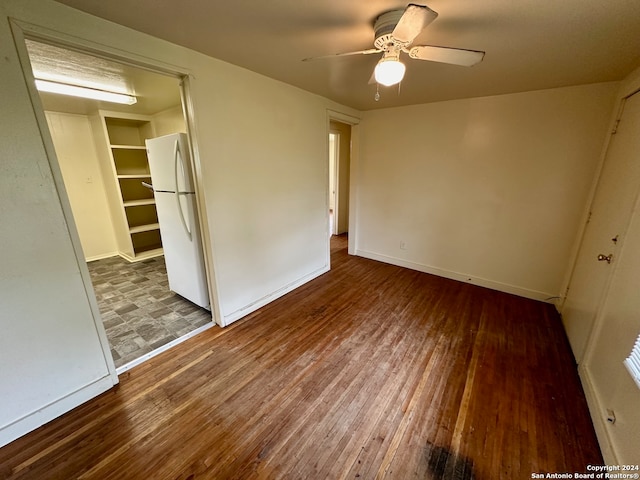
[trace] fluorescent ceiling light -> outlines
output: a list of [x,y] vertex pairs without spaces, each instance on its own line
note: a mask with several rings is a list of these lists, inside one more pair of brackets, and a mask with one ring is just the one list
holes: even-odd
[[39,91],[73,96],[98,100],[115,103],[131,105],[135,104],[137,100],[135,96],[131,95],[84,87],[51,81],[36,79],[36,86]]

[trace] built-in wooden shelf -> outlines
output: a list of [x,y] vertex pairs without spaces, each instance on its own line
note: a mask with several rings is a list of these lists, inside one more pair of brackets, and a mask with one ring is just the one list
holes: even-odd
[[139,115],[102,112],[101,117],[103,122],[109,154],[112,161],[114,177],[117,186],[122,217],[126,225],[122,232],[119,244],[128,246],[121,254],[132,261],[162,254],[162,245],[153,191],[142,185],[142,181],[150,184],[151,177],[145,144],[145,140],[154,137],[154,132],[150,117]]
[[109,148],[116,149],[137,150],[141,150],[146,151],[146,146],[130,145],[125,145],[111,144]]
[[147,178],[147,179],[151,178],[150,172],[145,174],[126,174],[122,175],[118,174],[116,178],[123,179],[128,179]]
[[146,224],[133,227],[130,227],[129,232],[132,234],[137,233],[154,230],[158,230],[159,229],[159,225],[158,223],[155,223],[151,224]]
[[124,207],[131,207],[147,205],[155,205],[155,201],[154,197],[149,199],[135,200],[123,202]]

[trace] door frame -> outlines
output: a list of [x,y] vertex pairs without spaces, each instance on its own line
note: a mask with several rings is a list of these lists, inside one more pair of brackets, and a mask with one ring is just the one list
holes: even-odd
[[[578,366],[578,372],[585,394],[590,414],[594,427],[605,461],[612,464],[618,463],[615,444],[610,434],[610,425],[603,414],[607,406],[603,405],[596,385],[591,374],[590,366],[593,360],[594,351],[601,332],[606,326],[606,318],[613,286],[620,262],[616,261],[610,270],[605,288],[602,293],[584,349],[581,361]],[[615,118],[606,146],[608,147],[611,138],[622,116],[625,104],[629,98],[635,95],[640,95],[640,68],[635,78],[622,87],[619,93]],[[640,206],[640,187],[636,192],[632,201],[633,205],[617,246],[617,259],[624,259],[625,250],[629,247],[626,237]],[[596,177],[594,191],[589,203],[590,211],[595,197],[595,191],[600,180],[602,170],[601,168]],[[586,221],[579,237],[581,245],[586,229]],[[605,149],[603,164],[606,159],[608,148]],[[619,367],[625,369],[621,361]]]
[[[331,222],[330,225],[330,235],[337,235],[338,216],[337,216],[339,197],[339,177],[338,173],[339,163],[339,152],[340,132],[336,131],[330,130],[329,136],[334,136],[335,138],[333,146],[333,157],[331,154],[331,137],[329,141],[329,163],[330,161],[329,170],[330,177],[329,180],[329,192],[330,198],[329,205],[331,208],[331,200],[333,200],[333,216],[330,215]],[[331,187],[333,184],[333,192]]]
[[[600,185],[605,168],[605,164],[610,154],[610,148],[619,123],[622,119],[626,104],[629,98],[640,93],[639,86],[626,91],[622,88],[616,103],[609,132],[604,144],[598,169],[591,187],[588,203],[574,249],[571,266],[568,270],[562,298],[556,305],[561,314],[565,313],[565,309],[574,281],[577,267],[585,249],[585,240],[589,232],[589,225]],[[610,286],[615,270],[615,265],[608,270],[603,285],[603,289],[593,312],[592,322],[581,350],[576,352],[572,342],[572,350],[579,367],[588,360],[595,335],[600,327],[602,311],[608,295]],[[628,227],[628,223],[621,232],[621,238],[615,246],[615,252],[620,252],[624,245],[625,234]]]
[[[618,267],[617,260],[608,274],[604,290],[602,293],[584,349],[581,361],[579,364],[579,371],[588,366],[594,347],[595,339],[604,326],[604,313],[610,292],[610,288]],[[616,247],[617,258],[619,258],[625,247],[627,233],[634,217],[634,214],[640,205],[640,187],[637,187],[635,192],[629,217],[625,223],[621,236]],[[625,105],[630,98],[635,95],[640,95],[640,84],[630,93],[623,96],[620,100],[615,122],[616,129],[623,116]],[[582,244],[587,228],[585,223],[581,238]],[[590,211],[595,199],[595,194],[590,203]],[[615,128],[609,136],[609,139],[616,133]],[[597,181],[599,183],[602,170],[600,170]],[[570,283],[566,290],[568,291],[570,287]],[[606,143],[609,144],[610,140]]]
[[[335,121],[349,125],[351,129],[350,165],[349,172],[349,195],[348,254],[355,254],[357,242],[357,224],[356,220],[357,210],[357,183],[354,178],[358,168],[359,152],[359,128],[360,118],[327,108],[325,141],[326,143],[326,154],[325,158],[329,159],[329,133],[331,133],[330,121]],[[327,170],[326,203],[326,221],[328,226],[330,224],[329,217],[329,199],[330,191],[328,178],[329,174]],[[328,258],[330,258],[330,252],[329,239],[327,239]],[[327,168],[328,171],[328,162],[326,162]]]
[[[576,340],[568,320],[571,316],[567,310],[572,304],[567,302],[574,299],[572,292],[575,294],[577,283],[580,278],[592,278],[588,276],[578,276],[579,266],[584,268],[583,259],[589,258],[589,264],[593,259],[585,256],[589,245],[588,241],[597,230],[593,230],[594,226],[592,215],[598,199],[602,192],[603,181],[607,168],[607,164],[610,157],[613,139],[617,126],[621,120],[626,102],[629,96],[621,98],[615,110],[608,136],[605,140],[596,174],[592,183],[588,203],[580,229],[578,240],[567,277],[566,284],[559,308],[562,316],[563,326],[566,332],[576,364],[580,365],[583,361],[598,316],[607,293],[614,269],[609,267],[601,278],[603,288],[598,292],[599,298],[592,297],[594,309],[591,316],[591,321],[583,341]],[[610,247],[607,253],[613,253],[615,257],[622,246],[623,238],[621,238],[620,243]],[[589,285],[594,285],[594,281],[590,281]]]
[[180,82],[180,92],[194,174],[194,181],[205,263],[205,268],[211,304],[212,320],[210,327],[215,323],[221,324],[217,291],[213,269],[213,257],[210,247],[209,229],[206,220],[205,204],[201,186],[202,171],[196,136],[194,109],[191,94],[193,76],[187,71],[181,71],[174,66],[167,65],[160,61],[113,49],[104,45],[15,19],[10,19],[10,27],[31,101],[33,110],[60,202],[81,277],[91,310],[94,323],[106,363],[114,384],[118,382],[118,374],[126,370],[116,369],[87,265],[59,163],[40,97],[36,87],[30,60],[25,41],[29,39],[95,56],[152,72],[177,78]]

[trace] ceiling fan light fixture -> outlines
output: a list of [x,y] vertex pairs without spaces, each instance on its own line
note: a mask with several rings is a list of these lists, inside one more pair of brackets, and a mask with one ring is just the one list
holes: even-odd
[[406,68],[404,64],[398,60],[398,57],[394,56],[385,56],[377,64],[374,71],[374,75],[376,82],[385,86],[391,86],[400,83],[404,76]]

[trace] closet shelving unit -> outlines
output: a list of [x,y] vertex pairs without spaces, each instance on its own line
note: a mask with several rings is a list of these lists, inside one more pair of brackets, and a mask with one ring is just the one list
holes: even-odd
[[143,115],[99,111],[99,120],[104,134],[105,148],[108,154],[114,186],[112,198],[112,210],[118,210],[118,225],[114,225],[120,255],[132,262],[163,254],[157,214],[153,192],[144,186],[143,182],[151,184],[151,177],[145,144],[145,140],[155,136],[151,118]]

